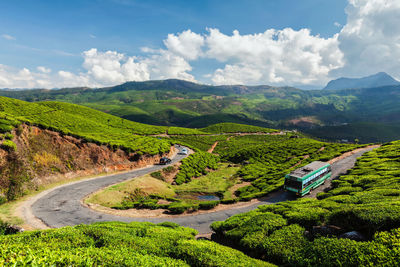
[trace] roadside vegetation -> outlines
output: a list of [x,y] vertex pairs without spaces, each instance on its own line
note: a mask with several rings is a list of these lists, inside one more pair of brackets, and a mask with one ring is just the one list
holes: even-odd
[[256,210],[247,213],[236,215],[222,222],[213,223],[212,228],[219,235],[219,239],[241,249],[250,255],[281,265],[310,266],[397,266],[400,255],[399,245],[400,241],[400,189],[399,185],[400,169],[400,141],[384,144],[381,148],[364,154],[357,162],[356,166],[345,175],[332,182],[332,189],[325,193],[320,193],[317,199],[302,199],[270,205],[261,206]]
[[194,178],[199,177],[208,173],[208,170],[216,170],[218,167],[219,157],[209,153],[199,151],[182,160],[180,168],[178,173],[175,178],[175,183],[179,185],[189,182]]
[[[293,170],[316,160],[327,161],[344,153],[362,146],[353,144],[339,144],[322,142],[307,138],[297,133],[290,132],[279,135],[236,135],[226,134],[215,136],[187,136],[173,137],[175,142],[184,143],[194,148],[198,147],[197,152],[184,159],[179,167],[170,166],[161,171],[125,183],[121,186],[113,186],[92,196],[87,202],[97,204],[117,209],[164,209],[170,213],[177,214],[196,211],[200,209],[211,209],[220,204],[229,204],[241,201],[248,201],[254,198],[259,198],[282,188],[285,174]],[[172,178],[166,173],[168,168],[174,169],[174,174]],[[210,199],[198,200],[199,195],[210,195]],[[217,143],[213,153],[204,152]],[[115,199],[110,204],[107,199]]]
[[42,231],[33,231],[9,235],[0,236],[0,264],[10,266],[97,266],[227,266],[275,266],[265,262],[251,258],[236,250],[208,241],[195,240],[196,231],[189,228],[184,228],[172,223],[153,224],[149,223],[130,223],[110,222],[90,225],[82,225]]
[[251,185],[237,189],[236,194],[240,200],[247,200],[263,196],[282,187],[284,182],[284,176],[292,170],[303,166],[315,160],[327,161],[336,157],[344,153],[355,149],[361,147],[361,145],[351,144],[342,144],[321,142],[292,133],[284,135],[259,135],[237,136],[224,141],[219,142],[214,152],[218,154],[222,160],[239,164],[243,166],[238,173],[243,181],[251,182]]
[[240,167],[229,166],[227,163],[220,163],[216,170],[180,185],[168,183],[163,175],[164,171],[154,173],[137,178],[131,180],[123,183],[111,186],[90,196],[85,202],[96,204],[115,209],[129,209],[133,208],[140,209],[164,209],[173,214],[180,214],[186,211],[193,211],[210,209],[215,207],[220,203],[233,203],[235,197],[229,189],[237,183],[239,179],[236,174]]

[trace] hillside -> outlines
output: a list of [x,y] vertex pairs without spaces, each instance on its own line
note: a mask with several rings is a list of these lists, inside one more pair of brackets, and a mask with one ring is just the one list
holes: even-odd
[[171,144],[169,140],[163,140],[149,135],[164,134],[168,131],[177,134],[205,134],[199,130],[170,127],[152,126],[126,120],[89,108],[68,103],[50,102],[31,103],[4,97],[0,97],[0,198],[1,202],[18,198],[27,191],[36,189],[44,185],[51,184],[57,181],[106,172],[128,170],[136,167],[140,167],[157,162],[160,157],[171,153]]
[[[400,86],[388,86],[376,88],[336,90],[322,90],[304,91],[299,89],[287,87],[255,86],[214,86],[197,84],[178,80],[166,80],[164,81],[131,82],[113,87],[95,89],[79,88],[52,90],[9,91],[0,91],[0,95],[31,101],[41,101],[46,100],[68,102],[87,106],[132,121],[155,125],[201,128],[217,123],[226,122],[245,124],[273,128],[283,128],[304,130],[322,127],[315,135],[321,138],[327,138],[334,141],[342,138],[336,136],[328,135],[330,128],[323,128],[340,126],[344,124],[363,123],[380,123],[381,127],[400,125]],[[354,124],[351,138],[346,138],[353,140],[357,138],[363,142],[367,142],[377,136],[383,141],[400,139],[400,135],[374,129],[366,132]]]
[[121,171],[143,166],[157,162],[161,156],[169,154],[171,150],[172,141],[158,136],[173,135],[206,135],[208,130],[214,134],[220,134],[226,132],[240,132],[253,131],[269,133],[275,130],[265,128],[235,124],[221,124],[200,130],[175,127],[153,126],[130,121],[86,107],[73,104],[57,102],[42,102],[32,103],[4,97],[0,97],[0,174],[1,178],[0,193],[0,201],[16,199],[29,190],[64,179],[66,174],[69,178],[112,171]]
[[[0,246],[4,248],[0,262],[6,264],[30,264],[51,263],[57,265],[84,265],[107,264],[111,265],[208,266],[273,266],[269,262],[280,265],[317,266],[348,265],[394,265],[400,256],[396,246],[399,241],[400,211],[398,186],[400,142],[386,144],[362,157],[351,171],[332,182],[332,190],[318,194],[318,199],[301,199],[263,206],[254,211],[234,216],[223,222],[215,222],[212,227],[215,232],[213,241],[195,240],[196,231],[170,223],[156,225],[148,223],[104,223],[13,234],[6,224],[1,224]],[[352,144],[340,144],[317,141],[298,133],[232,123],[222,123],[198,129],[147,125],[122,119],[90,108],[68,103],[52,102],[31,103],[0,96],[0,140],[0,169],[2,202],[18,198],[30,187],[40,187],[40,178],[72,172],[83,174],[89,169],[102,170],[115,167],[127,169],[140,166],[137,162],[149,163],[170,152],[172,143],[187,145],[198,151],[182,161],[173,183],[168,182],[168,167],[146,178],[135,179],[135,183],[152,181],[166,188],[167,194],[151,191],[141,195],[138,190],[129,193],[129,187],[113,186],[114,190],[121,190],[122,198],[112,207],[120,209],[138,208],[167,209],[172,213],[191,212],[210,209],[221,203],[233,203],[261,197],[282,188],[284,174],[315,160],[326,161],[361,146]],[[219,201],[195,202],[190,194],[209,194],[219,196]],[[340,235],[356,230],[360,238],[359,242]],[[214,155],[208,152],[212,146]]]
[[386,73],[381,72],[376,74],[369,76],[361,78],[340,78],[329,82],[324,89],[327,90],[338,90],[345,89],[366,88],[374,88],[386,86],[400,85],[400,82],[396,80],[392,77]]
[[385,145],[362,156],[351,171],[332,182],[332,188],[326,193],[319,193],[316,199],[303,198],[298,200],[269,205],[261,206],[256,210],[234,216],[223,222],[215,222],[212,226],[217,235],[214,239],[240,249],[251,255],[280,265],[301,266],[397,266],[399,257],[400,225],[399,179],[400,169],[400,141],[385,144]]
[[0,259],[0,265],[27,266],[152,266],[273,266],[275,265],[251,258],[239,251],[209,241],[195,240],[196,231],[189,228],[184,228],[172,223],[153,224],[149,223],[132,223],[128,224],[115,222],[116,223],[100,223],[92,225],[82,225],[44,231],[34,231],[0,237],[0,246],[2,253]]

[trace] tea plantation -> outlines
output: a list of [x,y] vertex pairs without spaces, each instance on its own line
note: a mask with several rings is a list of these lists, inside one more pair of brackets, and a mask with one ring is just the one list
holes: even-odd
[[172,223],[153,224],[149,223],[127,223],[112,222],[110,223],[99,223],[91,225],[82,225],[51,230],[26,232],[17,234],[0,236],[0,265],[13,266],[228,266],[274,266],[271,264],[251,258],[238,251],[210,241],[198,241],[194,239],[196,231],[189,228],[184,228]]
[[288,133],[283,135],[243,135],[196,136],[196,137],[189,136],[173,137],[179,142],[184,143],[198,150],[206,151],[213,143],[218,142],[216,147],[214,153],[218,154],[222,161],[232,163],[241,164],[242,166],[238,173],[242,181],[252,182],[250,186],[240,188],[236,193],[240,200],[247,200],[265,195],[282,187],[284,180],[284,176],[292,170],[305,165],[315,160],[327,161],[344,153],[366,145],[346,144],[342,144],[322,142],[305,137],[299,134]]
[[[18,100],[2,97],[0,97],[0,133],[8,132],[22,122],[61,132],[62,134],[74,136],[99,144],[106,144],[114,148],[118,147],[130,152],[135,152],[139,154],[161,154],[169,150],[170,146],[170,142],[145,135],[161,134],[166,133],[167,127],[147,125],[130,121],[111,115],[85,107],[72,104],[53,102],[30,103]],[[204,133],[196,130],[173,127],[172,131],[177,134],[183,134]]]
[[[223,134],[216,136],[176,136],[172,137],[176,143],[183,143],[197,150],[197,152],[182,160],[179,170],[172,181],[165,181],[162,172],[152,173],[152,177],[162,181],[157,182],[158,186],[150,186],[154,181],[146,179],[136,179],[134,185],[119,190],[118,194],[125,194],[125,199],[108,206],[117,209],[164,209],[174,214],[179,214],[187,211],[192,212],[201,209],[211,209],[220,204],[231,204],[240,201],[245,201],[264,196],[271,192],[281,189],[284,181],[284,176],[292,170],[316,160],[329,160],[346,152],[357,148],[361,145],[326,143],[289,133],[281,135],[239,135]],[[194,200],[199,195],[216,195],[220,200],[202,201]],[[214,151],[217,155],[205,152],[216,142],[217,146]],[[145,187],[152,189],[145,192],[138,190]],[[95,201],[95,204],[104,205],[103,201]],[[211,175],[215,182],[208,184]],[[182,188],[186,188],[185,194],[182,194]],[[107,188],[103,192],[107,194]],[[103,194],[102,199],[106,198]]]
[[[319,194],[318,199],[302,199],[265,206],[260,206],[257,210],[234,216],[223,222],[216,222],[211,226],[221,239],[253,256],[278,264],[286,264],[298,266],[398,266],[400,254],[400,141],[384,144],[381,148],[366,154],[359,159],[354,169],[333,182],[333,189],[326,193]],[[359,241],[341,238],[343,233],[357,231]]]
[[261,127],[248,125],[233,123],[218,123],[206,127],[202,129],[202,131],[212,133],[237,133],[241,132],[246,133],[268,133],[279,132],[277,131],[278,130]]

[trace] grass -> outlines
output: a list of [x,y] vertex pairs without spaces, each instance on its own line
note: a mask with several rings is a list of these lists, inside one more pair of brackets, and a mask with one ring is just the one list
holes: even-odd
[[101,205],[107,207],[111,207],[122,202],[127,195],[126,191],[127,192],[133,192],[137,188],[141,189],[143,193],[148,195],[153,194],[158,194],[167,197],[173,197],[175,193],[172,186],[162,181],[152,177],[148,174],[137,178],[132,179],[132,180],[108,187],[104,189],[93,194],[84,201],[87,203],[92,203]]
[[192,180],[191,182],[180,185],[172,186],[177,194],[198,193],[205,193],[212,194],[219,193],[227,191],[229,187],[233,186],[237,181],[238,179],[235,175],[240,168],[238,167],[228,167],[228,163],[222,163],[216,171],[208,173],[208,174]]
[[195,198],[200,194],[217,194],[221,196],[227,196],[227,198],[232,198],[231,194],[225,194],[230,192],[227,190],[239,181],[235,174],[241,168],[237,167],[228,167],[228,163],[221,163],[217,170],[195,179],[187,183],[180,185],[170,185],[170,184],[147,175],[142,176],[120,184],[114,185],[95,193],[85,200],[86,203],[91,203],[101,205],[107,207],[113,207],[123,202],[129,194],[129,192],[133,192],[138,189],[140,189],[141,193],[147,195],[157,195],[161,197],[168,198],[173,197],[179,199],[180,202],[193,204],[201,202]]

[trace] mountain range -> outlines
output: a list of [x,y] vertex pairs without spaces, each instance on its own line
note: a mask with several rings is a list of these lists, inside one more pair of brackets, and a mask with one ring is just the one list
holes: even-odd
[[340,78],[329,82],[324,89],[333,90],[331,89],[339,90],[343,89],[366,88],[378,87],[396,85],[400,85],[400,82],[396,80],[385,72],[380,72],[370,76],[359,78]]
[[[50,100],[73,103],[83,105],[133,121],[156,125],[175,126],[194,128],[200,128],[220,122],[230,122],[275,128],[295,128],[325,139],[333,140],[342,139],[354,140],[356,138],[364,142],[374,142],[400,139],[400,85],[396,85],[365,88],[334,90],[302,90],[291,87],[277,87],[265,85],[257,86],[231,85],[227,86],[216,86],[200,84],[174,79],[141,82],[129,82],[116,86],[94,89],[84,87],[53,90],[39,89],[33,90],[5,91],[0,89],[0,95],[33,102]],[[380,73],[377,77],[386,77]]]

